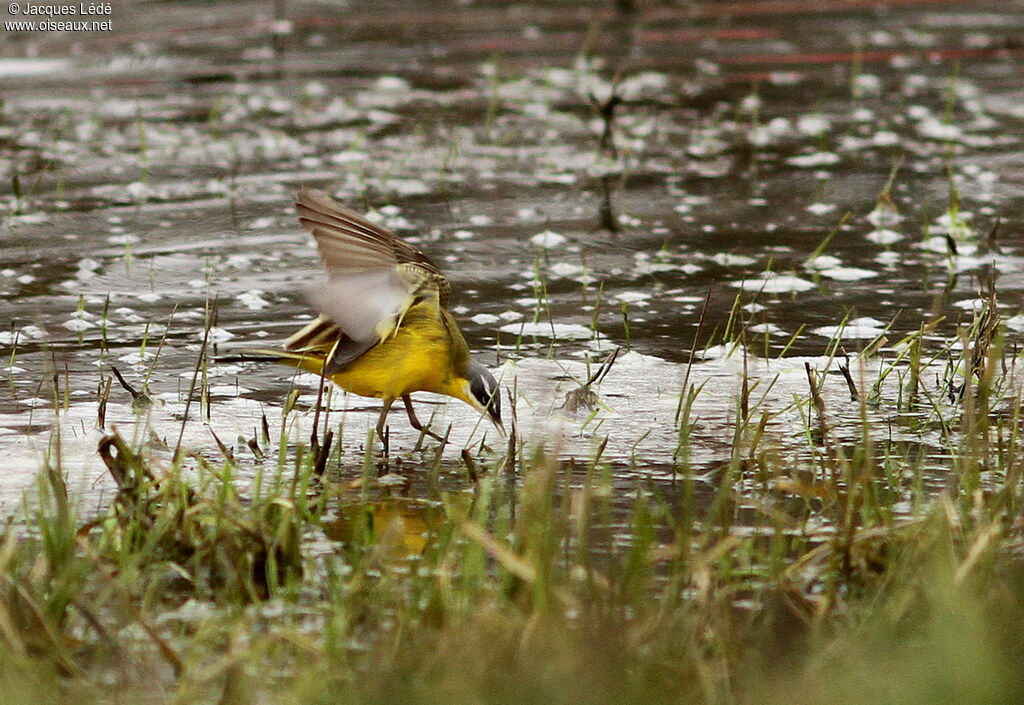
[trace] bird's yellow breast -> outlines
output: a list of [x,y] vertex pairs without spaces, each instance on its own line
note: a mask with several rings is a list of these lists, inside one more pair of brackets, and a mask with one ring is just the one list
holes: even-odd
[[464,383],[469,361],[467,346],[453,319],[433,301],[415,303],[404,315],[400,326],[390,335],[340,371],[330,375],[330,380],[347,391],[364,396],[384,398],[397,398],[415,391],[426,391],[446,394],[460,398],[465,397]]

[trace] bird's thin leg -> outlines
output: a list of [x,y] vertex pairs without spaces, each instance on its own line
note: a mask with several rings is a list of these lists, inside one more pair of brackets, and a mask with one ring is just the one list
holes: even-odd
[[380,413],[376,427],[376,432],[381,441],[384,442],[384,427],[387,415],[395,399],[393,398],[385,398],[383,401],[383,407]]
[[419,421],[416,416],[412,405],[411,396],[407,394],[402,397],[406,409],[410,424],[415,430],[420,431],[439,441],[444,442],[444,438],[424,427]]

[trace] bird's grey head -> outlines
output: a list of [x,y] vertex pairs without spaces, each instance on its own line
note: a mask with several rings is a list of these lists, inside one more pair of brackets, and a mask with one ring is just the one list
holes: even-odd
[[491,373],[481,364],[475,361],[471,361],[468,372],[469,387],[472,397],[479,403],[481,410],[485,410],[491,419],[499,428],[503,428],[501,417],[501,410],[500,389],[497,382]]

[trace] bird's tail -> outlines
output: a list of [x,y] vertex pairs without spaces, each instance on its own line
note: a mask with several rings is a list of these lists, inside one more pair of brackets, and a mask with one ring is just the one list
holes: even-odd
[[242,348],[223,355],[215,357],[215,361],[219,363],[246,362],[270,362],[300,368],[306,371],[319,374],[323,368],[325,358],[324,353],[317,351],[309,351],[297,352],[268,348]]

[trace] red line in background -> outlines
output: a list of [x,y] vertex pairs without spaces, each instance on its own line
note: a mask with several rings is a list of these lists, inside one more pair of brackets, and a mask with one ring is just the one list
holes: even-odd
[[951,5],[968,5],[973,4],[964,0],[774,0],[762,0],[755,2],[704,2],[694,10],[693,17],[710,16],[746,16],[792,14],[814,14],[844,12],[877,8],[881,9]]
[[[568,7],[557,9],[523,7],[502,9],[462,9],[446,13],[419,11],[409,11],[388,13],[352,11],[323,16],[284,17],[294,28],[309,29],[343,26],[352,30],[396,28],[415,32],[425,27],[430,29],[491,30],[498,26],[548,25],[547,29],[588,27],[595,23],[622,25],[636,22],[638,26],[651,23],[687,20],[694,21],[709,17],[746,17],[771,15],[840,13],[866,10],[958,5],[963,6],[973,4],[964,0],[769,0],[734,2],[715,2],[708,0],[693,7],[667,8],[645,8],[640,0],[637,14],[624,15],[609,8]],[[250,32],[270,29],[276,20],[270,17],[243,22],[228,21],[174,28],[160,32],[120,36],[119,40],[133,41],[200,32],[235,31]],[[735,29],[705,30],[723,32],[722,39],[758,38],[743,36],[765,30]]]

